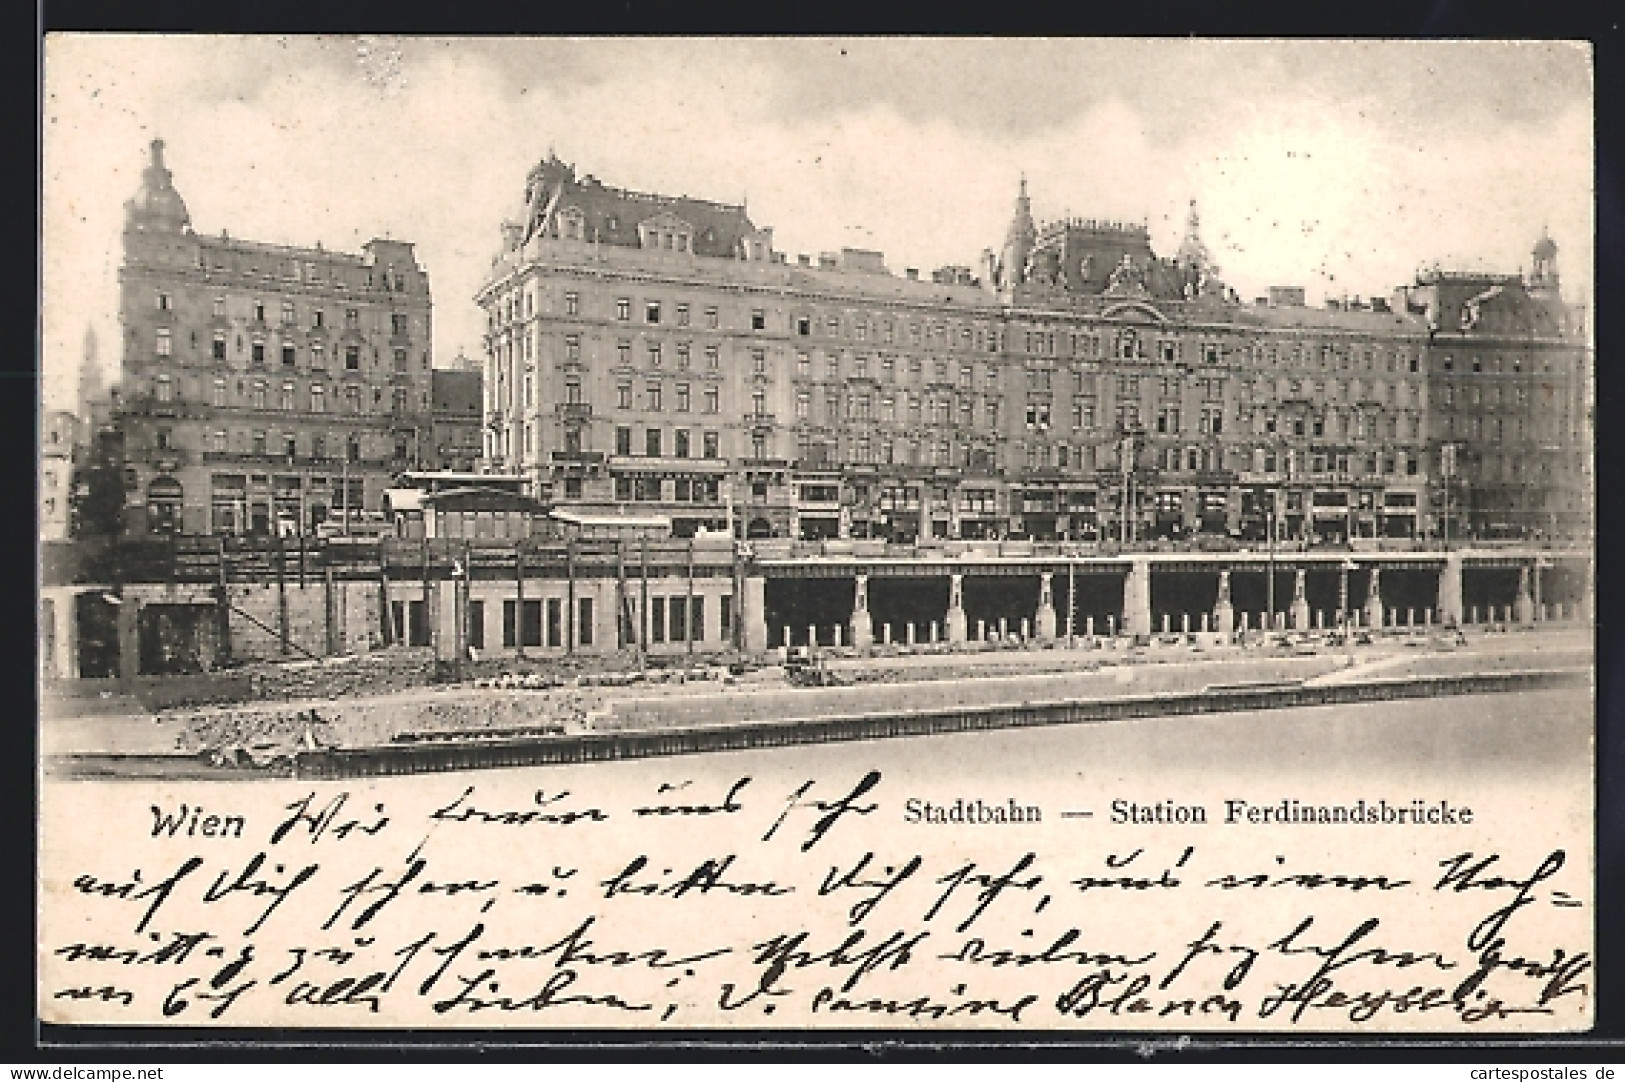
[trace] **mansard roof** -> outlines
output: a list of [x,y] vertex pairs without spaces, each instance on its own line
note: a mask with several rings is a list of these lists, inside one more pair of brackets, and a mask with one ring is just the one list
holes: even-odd
[[591,175],[576,178],[573,167],[552,157],[534,168],[527,183],[531,219],[527,231],[544,230],[550,235],[557,235],[556,216],[573,209],[580,214],[584,226],[583,239],[629,247],[640,247],[639,225],[662,215],[672,215],[693,229],[692,248],[697,255],[736,259],[740,253],[742,241],[759,233],[743,206],[708,201],[682,196],[666,196],[608,187]]

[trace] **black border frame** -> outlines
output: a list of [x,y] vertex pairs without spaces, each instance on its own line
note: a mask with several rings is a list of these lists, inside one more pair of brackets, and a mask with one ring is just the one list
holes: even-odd
[[[358,3],[293,0],[250,10],[223,3],[42,0],[35,22],[34,145],[34,348],[0,363],[0,388],[37,380],[43,33],[58,31],[261,33],[536,34],[916,34],[1147,36],[1586,39],[1594,46],[1596,267],[1593,313],[1596,347],[1597,620],[1596,625],[1596,1027],[1588,1034],[1537,1038],[1373,1037],[1326,1034],[1191,1036],[1110,1031],[1032,1035],[952,1031],[792,1030],[649,1032],[575,1030],[337,1031],[41,1026],[35,1017],[35,892],[15,885],[36,868],[34,686],[30,619],[0,623],[6,646],[0,668],[27,687],[28,712],[13,717],[11,754],[1,757],[0,805],[12,826],[0,851],[12,885],[3,897],[9,934],[0,937],[0,1058],[16,1063],[210,1063],[593,1062],[800,1060],[810,1062],[984,1062],[1001,1060],[1212,1063],[1365,1061],[1386,1063],[1543,1062],[1625,1059],[1625,978],[1625,885],[1625,639],[1618,618],[1624,573],[1603,556],[1625,528],[1622,467],[1625,423],[1625,374],[1608,363],[1617,323],[1602,299],[1619,296],[1625,215],[1619,130],[1625,99],[1625,38],[1615,12],[1554,4],[1491,7],[1438,0],[1431,4],[1365,3],[1330,12],[1306,3],[1257,5],[1239,13],[1222,5],[1169,0],[1154,7],[1122,5],[1070,24],[1044,8],[976,5],[932,8],[796,0],[746,9],[622,0],[612,4],[518,7],[474,0],[449,7],[423,0],[367,11]],[[0,395],[0,438],[17,442],[11,462],[29,462],[37,452],[35,396]],[[7,535],[0,541],[36,572],[34,538]]]

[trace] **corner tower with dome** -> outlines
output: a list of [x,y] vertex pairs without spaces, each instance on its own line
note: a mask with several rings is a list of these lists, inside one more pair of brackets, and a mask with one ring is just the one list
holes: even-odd
[[137,192],[124,204],[123,259],[119,274],[120,374],[110,402],[112,420],[122,436],[126,467],[124,533],[294,534],[312,532],[326,520],[377,509],[394,473],[417,464],[431,440],[431,304],[429,282],[408,241],[375,238],[355,253],[255,241],[197,232],[165,158],[165,143],[155,138]]

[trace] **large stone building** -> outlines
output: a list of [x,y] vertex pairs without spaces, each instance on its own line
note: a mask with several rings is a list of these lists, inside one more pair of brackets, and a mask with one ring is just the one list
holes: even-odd
[[852,249],[791,262],[740,206],[613,189],[551,156],[529,172],[520,220],[503,223],[503,246],[477,299],[487,314],[486,453],[494,468],[526,475],[564,505],[668,514],[679,534],[726,527],[745,537],[927,539],[1260,540],[1270,529],[1300,542],[1455,534],[1573,534],[1586,524],[1586,340],[1581,315],[1556,297],[1555,246],[1543,239],[1530,279],[1428,275],[1390,297],[1304,306],[1302,288],[1280,287],[1249,305],[1221,283],[1202,246],[1194,207],[1177,255],[1159,258],[1143,225],[1072,219],[1036,225],[1024,182],[1002,251],[984,251],[979,266],[891,274],[879,253]]
[[127,532],[251,534],[308,532],[344,510],[376,509],[393,473],[417,464],[426,452],[431,426],[431,304],[428,278],[407,242],[375,238],[353,254],[196,234],[155,139],[139,191],[126,203],[120,288],[122,371],[113,414],[123,434]]

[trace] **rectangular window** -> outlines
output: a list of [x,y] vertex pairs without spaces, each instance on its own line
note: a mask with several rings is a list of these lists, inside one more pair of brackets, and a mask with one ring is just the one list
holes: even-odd
[[155,352],[159,356],[170,356],[172,352],[172,331],[168,328],[158,328],[156,332]]
[[646,409],[657,412],[662,409],[662,385],[658,382],[651,382],[646,385]]
[[649,629],[651,643],[665,643],[666,622],[666,612],[665,599],[660,597],[650,598]]
[[690,641],[699,642],[704,641],[704,621],[705,599],[703,595],[693,597],[690,607],[688,637]]
[[[529,647],[541,645],[541,633],[542,611],[541,601],[527,599],[521,604],[515,600],[504,601],[504,646],[519,645]],[[514,636],[517,630],[518,636],[517,643]]]
[[676,429],[674,436],[674,455],[678,458],[688,458],[690,454],[690,434],[688,429]]
[[687,597],[675,596],[669,599],[668,614],[669,639],[673,642],[681,642],[686,641],[688,616],[687,611]]
[[704,412],[714,414],[720,412],[720,393],[718,388],[714,387],[707,387],[704,393]]
[[485,646],[484,623],[484,609],[485,603],[481,600],[470,599],[467,615],[467,645],[472,648],[483,650]]
[[651,324],[659,324],[661,315],[661,307],[659,302],[647,302],[645,306],[645,315],[646,323]]
[[719,433],[712,431],[703,433],[703,457],[707,459],[715,459],[719,457]]
[[676,410],[679,412],[688,412],[690,409],[690,401],[691,397],[690,384],[686,383],[680,383],[676,385]]
[[662,446],[662,434],[660,430],[651,428],[646,431],[646,442],[645,453],[650,457],[660,457]]
[[662,348],[660,343],[652,343],[648,345],[648,362],[650,367],[660,367],[662,363]]
[[717,307],[711,306],[706,309],[706,320],[708,329],[718,329],[719,325],[719,315]]
[[617,408],[622,409],[628,409],[632,408],[632,389],[630,384],[619,384],[617,387]]
[[227,355],[226,349],[227,341],[224,332],[216,332],[213,336],[211,355],[214,360],[225,360]]
[[720,606],[719,631],[722,638],[726,640],[732,635],[732,595],[723,595],[719,597]]
[[615,440],[616,454],[620,456],[629,456],[631,452],[632,431],[630,427],[616,427]]
[[676,319],[677,325],[686,327],[690,325],[690,312],[689,305],[685,303],[679,303],[676,307]]
[[580,597],[578,601],[578,621],[576,630],[578,645],[589,646],[594,643],[594,620],[593,599],[589,597]]
[[765,312],[761,309],[754,309],[751,314],[751,329],[758,331],[765,330]]
[[[519,645],[518,635],[521,630],[521,622],[518,618],[519,614],[519,603],[515,600],[506,600],[503,604],[503,647],[512,647]],[[540,601],[524,601],[527,616],[531,606],[536,606],[538,613],[536,642],[526,641],[523,645],[540,645],[539,622]],[[528,625],[529,621],[525,619],[524,624]]]
[[547,646],[552,647],[558,647],[563,644],[562,611],[562,601],[558,598],[547,598],[546,603]]
[[574,292],[568,292],[564,294],[565,314],[571,316],[579,315],[579,295]]
[[628,321],[630,317],[630,298],[618,298],[616,301],[616,316],[619,321]]
[[226,306],[224,297],[215,297],[212,303],[212,313],[215,318],[224,318],[226,314]]
[[756,349],[752,351],[752,360],[753,372],[757,374],[764,374],[766,370],[766,355],[764,350]]
[[719,350],[717,346],[712,345],[705,348],[706,364],[707,368],[714,370],[719,367]]
[[221,379],[216,379],[213,383],[211,395],[211,402],[214,407],[224,407],[226,404],[226,395],[227,385],[225,380]]
[[360,348],[354,345],[346,346],[345,355],[345,368],[349,371],[358,371],[360,368]]
[[688,342],[678,343],[676,348],[677,358],[677,365],[679,369],[684,370],[688,369],[690,365],[690,354],[691,348]]

